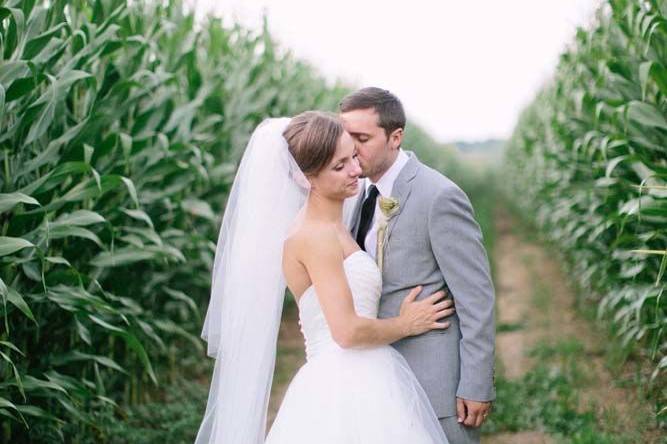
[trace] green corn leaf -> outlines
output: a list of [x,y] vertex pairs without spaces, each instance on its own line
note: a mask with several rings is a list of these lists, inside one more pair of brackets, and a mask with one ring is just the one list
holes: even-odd
[[14,305],[30,319],[36,324],[38,324],[30,308],[22,296],[16,290],[11,287],[8,287],[7,295],[7,301]]
[[99,248],[105,248],[100,238],[93,232],[85,228],[77,226],[61,225],[57,225],[57,226],[50,228],[48,232],[48,238],[51,240],[73,237],[83,238],[93,241]]
[[139,220],[145,222],[151,229],[155,229],[153,223],[150,217],[143,210],[135,209],[131,209],[121,208],[121,211],[134,219]]
[[70,262],[66,259],[60,256],[56,257],[57,256],[48,256],[44,258],[47,262],[55,264],[64,265],[71,267],[72,266]]
[[26,427],[27,428],[29,428],[27,421],[25,419],[22,414],[18,409],[17,406],[7,399],[2,397],[0,397],[0,408],[8,408],[13,410],[17,412],[23,423]]
[[54,227],[70,225],[83,226],[87,226],[93,224],[106,222],[105,218],[97,212],[88,210],[78,210],[71,213],[61,214],[51,225],[52,229]]
[[636,101],[631,101],[628,106],[628,119],[635,121],[644,126],[661,128],[667,130],[667,121],[662,113],[656,108],[654,106],[647,103]]
[[31,205],[40,205],[40,203],[34,198],[22,193],[18,192],[12,193],[0,193],[0,213],[10,210],[19,203],[23,203]]
[[26,240],[21,238],[0,236],[0,256],[3,256],[11,254],[28,247],[35,247],[35,245],[30,242]]
[[57,366],[79,361],[93,361],[103,366],[110,368],[119,372],[127,374],[127,371],[113,360],[104,356],[94,355],[74,350],[74,351],[54,357],[51,362]]
[[155,257],[155,253],[148,251],[140,251],[133,248],[125,248],[123,249],[118,249],[113,252],[102,252],[100,253],[90,261],[90,264],[97,267],[114,267],[127,265],[142,261],[153,259]]

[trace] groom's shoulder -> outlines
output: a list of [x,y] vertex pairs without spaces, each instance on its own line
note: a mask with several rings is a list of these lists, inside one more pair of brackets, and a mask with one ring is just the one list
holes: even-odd
[[461,188],[451,179],[441,172],[423,163],[419,162],[419,167],[415,179],[417,182],[419,188],[434,199],[446,195],[456,195],[465,194]]

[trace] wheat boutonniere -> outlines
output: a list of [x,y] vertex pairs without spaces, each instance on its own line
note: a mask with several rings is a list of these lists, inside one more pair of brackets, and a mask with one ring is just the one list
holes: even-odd
[[389,220],[396,215],[400,208],[399,202],[397,199],[390,197],[385,197],[381,196],[379,199],[379,205],[381,212],[378,222],[376,258],[377,264],[381,271],[383,270],[383,262],[384,250],[386,242],[386,233]]

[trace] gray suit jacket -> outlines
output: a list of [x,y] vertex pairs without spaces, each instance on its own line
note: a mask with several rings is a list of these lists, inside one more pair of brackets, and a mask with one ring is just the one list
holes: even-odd
[[[398,316],[401,303],[410,290],[419,284],[424,286],[418,300],[444,288],[448,288],[456,307],[455,314],[446,319],[452,323],[447,330],[434,330],[419,336],[407,337],[392,344],[406,359],[426,392],[439,418],[456,415],[456,397],[479,401],[495,400],[494,370],[495,321],[494,316],[494,290],[481,232],[466,194],[453,182],[445,176],[420,162],[412,152],[407,152],[410,158],[393,185],[392,196],[399,200],[399,212],[390,219],[387,230],[387,242],[384,255],[383,286],[379,310],[379,318]],[[351,230],[355,238],[359,223],[363,192],[352,215]]]

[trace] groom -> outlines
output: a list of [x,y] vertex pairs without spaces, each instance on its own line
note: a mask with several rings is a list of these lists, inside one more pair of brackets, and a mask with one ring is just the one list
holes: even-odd
[[479,427],[485,420],[495,397],[494,378],[494,291],[481,233],[468,198],[458,186],[442,174],[422,164],[412,152],[401,150],[401,144],[406,120],[401,102],[389,91],[373,87],[361,89],[347,96],[340,102],[340,116],[346,129],[355,140],[358,150],[358,159],[365,179],[351,220],[351,230],[360,247],[377,259],[377,222],[381,215],[378,196],[398,200],[398,209],[389,217],[383,251],[383,286],[379,312],[379,318],[397,316],[402,300],[414,286],[423,285],[421,298],[447,287],[457,310],[449,319],[451,326],[444,330],[434,330],[419,336],[405,338],[392,344],[406,359],[428,396],[450,443],[479,443]]

